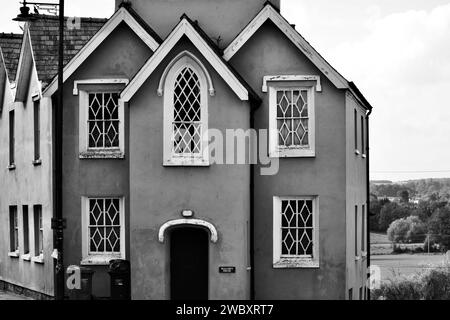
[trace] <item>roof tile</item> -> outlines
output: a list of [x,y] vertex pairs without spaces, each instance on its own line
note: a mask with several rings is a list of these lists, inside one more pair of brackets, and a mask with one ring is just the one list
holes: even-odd
[[23,34],[4,33],[0,33],[0,47],[2,51],[5,62],[6,70],[7,68],[8,76],[10,81],[15,81],[20,54],[22,42]]
[[[46,86],[56,76],[58,68],[58,52],[59,30],[59,19],[57,16],[43,15],[37,15],[37,20],[31,22],[29,27],[38,77]],[[69,28],[65,25],[64,36],[64,64],[65,66],[101,28],[107,21],[107,19],[91,18],[80,18],[80,28]]]

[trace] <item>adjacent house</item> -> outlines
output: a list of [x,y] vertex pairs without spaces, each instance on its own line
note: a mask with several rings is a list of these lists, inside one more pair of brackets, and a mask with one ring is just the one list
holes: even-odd
[[[0,281],[9,286],[23,288],[34,296],[40,298],[52,297],[54,293],[54,285],[53,232],[51,228],[51,220],[53,216],[53,129],[53,108],[52,97],[43,97],[42,92],[57,73],[58,17],[41,15],[34,21],[26,25],[23,34],[0,34],[1,61],[0,72],[0,168],[0,178],[2,182],[0,201]],[[83,30],[66,30],[65,53],[68,62],[100,28],[105,23],[104,19],[90,19],[81,19]]]
[[[10,70],[13,59],[3,59],[3,109],[0,116],[0,159],[4,189],[0,201],[0,282],[40,293],[44,297],[54,296],[52,216],[53,160],[57,151],[63,154],[63,214],[68,224],[64,234],[64,264],[89,267],[94,271],[93,296],[108,297],[111,291],[107,265],[113,259],[125,259],[131,262],[131,291],[133,299],[289,299],[367,299],[368,239],[367,235],[368,181],[368,121],[372,108],[356,86],[332,68],[280,13],[280,1],[247,0],[173,1],[116,0],[116,13],[107,21],[83,18],[66,30],[66,63],[64,71],[63,150],[54,150],[54,114],[57,89],[55,45],[57,40],[54,17],[42,16],[26,25],[21,41],[17,76]],[[274,173],[264,170],[276,163]],[[244,155],[240,154],[239,143],[244,144]],[[259,161],[251,161],[255,149]]]

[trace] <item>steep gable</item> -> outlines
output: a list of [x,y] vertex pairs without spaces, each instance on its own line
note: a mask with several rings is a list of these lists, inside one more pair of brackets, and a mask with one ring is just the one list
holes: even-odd
[[7,71],[8,77],[11,82],[14,82],[16,78],[16,75],[19,59],[23,38],[23,34],[4,33],[0,33],[0,47],[2,51],[3,60]]
[[187,15],[183,15],[179,23],[160,46],[152,57],[147,62],[141,70],[124,90],[120,96],[125,103],[129,101],[158,66],[179,41],[183,37],[187,37],[235,93],[241,100],[259,100],[258,96],[227,62],[222,59],[220,50],[214,44],[211,40],[196,23],[192,22]]
[[26,26],[24,34],[18,66],[16,78],[16,86],[15,101],[25,101],[28,91],[31,77],[32,73],[35,69],[30,37],[29,30]]
[[[85,37],[86,40],[82,46],[78,46],[78,50],[74,50],[72,56],[69,56],[69,60],[64,69],[64,83],[81,65],[103,42],[117,27],[123,23],[129,26],[144,43],[154,52],[162,41],[157,34],[153,31],[151,27],[142,20],[136,12],[127,5],[122,5],[109,20],[104,20],[105,23],[96,30],[96,31],[91,38]],[[53,95],[57,89],[57,77],[56,72],[50,84],[45,88],[44,95],[49,96]]]
[[[58,70],[59,27],[59,20],[58,16],[39,15],[36,20],[30,23],[29,30],[34,57],[35,65],[39,80],[43,82],[44,87],[54,78]],[[79,24],[79,28],[74,24],[73,28],[66,27],[64,31],[64,65],[67,65],[68,63],[102,27],[106,23],[107,19],[80,18],[75,24]]]
[[223,56],[226,61],[230,61],[234,56],[245,44],[267,21],[271,21],[320,71],[331,81],[336,88],[348,90],[355,96],[366,109],[373,109],[353,83],[351,84],[323,58],[295,29],[280,13],[278,8],[277,8],[267,1],[263,9],[258,14],[240,33],[225,50]]
[[15,80],[20,53],[20,49],[22,42],[23,36],[20,34],[8,34],[2,33],[0,36],[0,115],[3,108],[6,93],[12,94],[11,85]]
[[8,81],[7,73],[6,68],[4,63],[3,54],[0,46],[0,115],[1,115],[3,108],[6,85]]
[[[38,87],[45,88],[48,84],[55,76],[58,70],[59,34],[59,22],[58,17],[46,15],[35,15],[36,19],[26,24],[18,62],[16,81],[16,101],[24,101],[26,97],[32,74],[35,73],[39,82]],[[64,34],[64,63],[67,64],[104,24],[107,19],[81,18],[77,18],[79,23],[72,28],[67,24]]]

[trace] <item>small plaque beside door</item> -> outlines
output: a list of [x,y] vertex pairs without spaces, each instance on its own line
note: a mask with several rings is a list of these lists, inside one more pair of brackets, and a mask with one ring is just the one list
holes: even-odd
[[236,272],[236,267],[219,267],[219,273],[224,274],[235,274]]

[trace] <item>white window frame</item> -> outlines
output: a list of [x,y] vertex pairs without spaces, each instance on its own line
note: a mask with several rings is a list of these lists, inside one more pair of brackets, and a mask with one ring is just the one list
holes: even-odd
[[365,116],[363,113],[361,116],[360,114],[361,124],[361,151],[362,157],[363,159],[367,158],[366,151],[367,153],[366,146],[366,129]]
[[[82,258],[81,265],[109,265],[110,260],[119,259],[126,259],[126,251],[125,244],[126,246],[125,233],[126,224],[125,217],[125,198],[120,196],[90,196],[88,197],[82,197],[81,201],[82,211]],[[120,215],[119,213],[121,227],[120,228],[120,254],[106,254],[102,253],[96,254],[89,254],[89,236],[88,232],[89,226],[89,213],[90,215],[89,200],[92,199],[119,199]]]
[[359,221],[360,221],[359,216],[359,206],[357,205],[355,205],[354,220],[354,249],[355,261],[360,261],[361,259],[361,254],[360,256],[361,250],[360,246]]
[[[79,96],[79,147],[80,159],[123,159],[125,156],[125,116],[124,105],[120,99],[121,86],[128,84],[128,79],[92,79],[90,80],[79,80],[74,82],[73,94]],[[88,116],[89,114],[89,93],[117,93],[119,96],[118,104],[119,122],[119,147],[113,148],[89,148]],[[84,87],[79,88],[80,84]]]
[[361,156],[361,152],[359,149],[360,145],[359,144],[360,135],[359,137],[358,125],[359,119],[358,120],[359,114],[360,113],[356,110],[358,109],[354,109],[354,135],[355,151],[355,155],[359,156],[360,154]]
[[367,212],[366,205],[363,205],[362,208],[362,236],[361,240],[362,250],[361,248],[362,253],[361,254],[363,259],[367,258],[367,219],[368,217]]
[[[281,197],[275,196],[273,199],[273,267],[276,269],[309,268],[320,268],[320,264],[319,219],[319,196],[299,196]],[[305,200],[313,202],[313,257],[307,257],[300,256],[296,257],[282,257],[282,235],[281,230],[282,218],[281,211],[282,201],[286,200]]]
[[[315,92],[316,90],[314,85],[299,85],[299,82],[279,81],[275,86],[268,84],[269,98],[269,122],[270,138],[269,143],[270,157],[275,158],[300,157],[316,157],[316,129],[315,106]],[[279,138],[279,133],[277,127],[277,92],[283,90],[294,90],[307,91],[308,96],[309,136],[309,148],[297,146],[288,148],[284,147],[280,147],[278,142]]]
[[[209,88],[207,76],[203,70],[207,70],[201,65],[198,59],[194,60],[191,56],[186,55],[177,60],[168,72],[165,80],[163,93],[164,97],[164,158],[163,162],[164,166],[210,166],[208,139],[208,121],[209,123],[208,104],[209,100],[208,93]],[[190,67],[196,74],[199,78],[200,83],[201,115],[201,131],[202,129],[201,146],[202,150],[198,156],[192,156],[178,155],[173,152],[173,130],[174,108],[174,85],[177,78],[181,71],[186,67]]]

